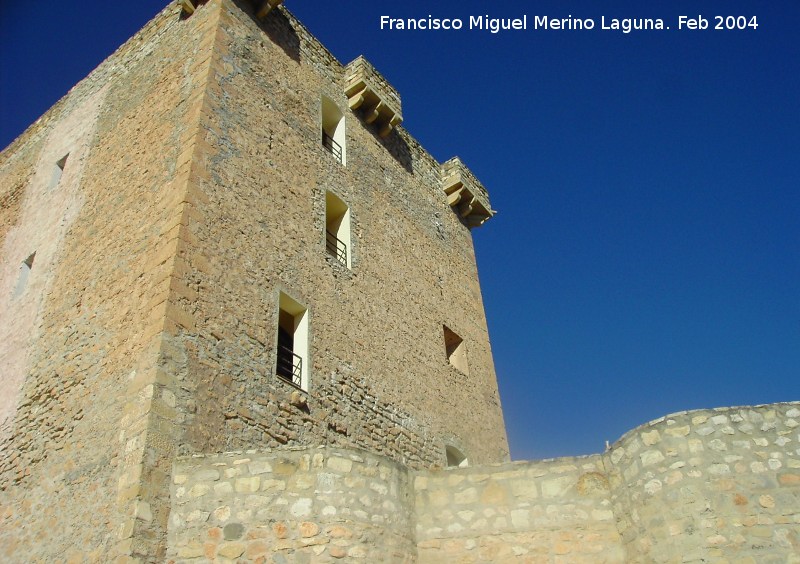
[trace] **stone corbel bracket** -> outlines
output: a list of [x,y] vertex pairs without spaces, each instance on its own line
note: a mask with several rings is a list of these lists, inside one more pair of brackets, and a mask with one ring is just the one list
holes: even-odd
[[468,227],[478,227],[495,215],[496,211],[491,208],[487,191],[484,187],[458,157],[454,157],[441,165],[442,188],[446,195],[448,204],[455,211]]
[[[258,19],[262,19],[272,10],[283,3],[284,0],[254,0],[255,14]],[[185,14],[191,15],[200,5],[204,4],[209,0],[178,0]]]
[[351,110],[360,112],[365,122],[369,124],[376,123],[380,137],[385,137],[398,125],[402,122],[401,103],[399,94],[385,79],[363,56],[359,56],[345,67],[345,93],[349,101],[349,106]]
[[179,0],[179,3],[182,9],[185,14],[192,15],[197,8],[201,5],[206,3],[208,0]]
[[257,8],[255,13],[257,19],[262,19],[268,15],[272,10],[283,3],[283,0],[254,0],[254,6]]

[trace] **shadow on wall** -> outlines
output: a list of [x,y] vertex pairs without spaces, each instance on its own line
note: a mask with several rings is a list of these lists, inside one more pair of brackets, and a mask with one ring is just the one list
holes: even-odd
[[[250,15],[260,28],[274,44],[278,46],[293,60],[299,64],[301,58],[301,41],[290,19],[280,10],[272,10],[263,20],[256,17],[252,3],[242,0],[234,0],[235,4],[244,12]],[[379,135],[376,128],[367,126],[370,132],[374,137],[408,173],[413,173],[413,162],[411,150],[406,140],[394,129],[385,138]]]
[[300,39],[286,15],[280,10],[274,9],[262,20],[256,17],[253,11],[253,3],[248,1],[238,0],[234,0],[236,5],[245,13],[250,15],[253,19],[266,34],[273,43],[278,46],[293,60],[298,63],[300,62]]
[[375,137],[398,162],[407,172],[412,173],[413,167],[411,151],[408,144],[404,138],[398,133],[397,129],[393,129],[387,137],[380,137],[372,127],[371,132]]

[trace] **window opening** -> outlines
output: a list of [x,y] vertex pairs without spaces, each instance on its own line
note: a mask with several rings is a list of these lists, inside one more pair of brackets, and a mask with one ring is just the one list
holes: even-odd
[[19,273],[13,296],[15,298],[21,295],[25,291],[35,258],[35,251],[21,264]]
[[346,164],[345,135],[345,125],[344,116],[335,103],[327,97],[323,96],[321,101],[322,129],[322,145],[342,164]]
[[49,185],[47,189],[54,189],[59,183],[65,167],[69,154],[68,153],[56,162],[53,168]]
[[286,294],[280,293],[277,348],[276,374],[288,382],[304,390],[308,389],[308,310]]
[[326,220],[326,249],[329,254],[335,258],[343,265],[349,268],[351,267],[351,253],[349,251],[351,244],[350,211],[347,205],[339,198],[331,192],[326,192],[325,208]]
[[466,456],[460,450],[455,447],[451,445],[447,445],[445,451],[446,449],[446,461],[447,467],[468,467],[468,460]]
[[446,355],[451,365],[460,371],[465,374],[469,374],[468,367],[466,346],[462,338],[446,326],[443,326],[444,338]]

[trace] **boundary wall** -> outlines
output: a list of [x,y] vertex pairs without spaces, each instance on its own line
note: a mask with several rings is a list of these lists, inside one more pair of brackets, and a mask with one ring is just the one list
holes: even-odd
[[602,455],[415,472],[384,457],[353,449],[307,448],[200,456],[178,459],[173,476],[169,555],[174,562],[243,560],[252,561],[328,562],[342,559],[388,562],[521,562],[566,563],[678,562],[799,563],[800,547],[800,402],[751,407],[711,409],[672,414],[630,431]]

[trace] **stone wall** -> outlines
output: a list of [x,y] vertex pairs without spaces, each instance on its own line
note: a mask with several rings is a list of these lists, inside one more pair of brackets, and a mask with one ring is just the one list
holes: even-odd
[[[445,203],[439,164],[401,127],[385,139],[346,108],[342,67],[284,8],[274,10],[262,23],[252,19],[251,2],[211,0],[187,19],[173,3],[0,155],[0,368],[0,561],[164,561],[168,522],[174,558],[204,557],[209,549],[220,559],[272,550],[290,552],[300,561],[319,557],[437,561],[443,553],[465,562],[513,559],[536,561],[657,560],[740,558],[744,562],[790,561],[798,551],[798,404],[677,414],[631,432],[603,456],[487,467],[480,464],[507,461],[508,450],[469,230]],[[279,292],[301,301],[310,312],[310,385],[303,393],[275,376]],[[343,266],[325,252],[325,191],[346,201],[352,215],[352,269]],[[320,96],[332,99],[345,113],[348,166],[342,166],[320,143]],[[458,370],[445,358],[444,325],[464,339],[469,370]],[[445,462],[445,445],[456,447],[478,467],[430,472]],[[214,453],[305,444],[310,449],[223,455]],[[17,292],[21,264],[36,252],[26,287]],[[60,183],[51,184],[54,165],[69,152]],[[209,456],[181,460],[172,472],[178,454]]]
[[[0,559],[5,562],[111,560],[118,554],[157,554],[158,535],[133,533],[142,528],[151,530],[168,517],[154,501],[159,481],[167,487],[167,476],[156,471],[154,441],[170,446],[150,425],[149,412],[153,402],[152,378],[165,322],[163,291],[170,289],[170,263],[163,256],[175,218],[175,201],[183,198],[179,158],[188,129],[186,119],[196,101],[190,94],[203,84],[202,67],[189,64],[203,44],[192,39],[210,20],[204,15],[185,21],[173,3],[76,87],[0,155],[2,255],[0,259],[0,460]],[[26,288],[18,296],[14,290],[21,263],[36,251]],[[69,153],[60,182],[51,184],[56,162]],[[167,453],[167,471],[173,456]]]
[[255,561],[325,562],[342,558],[369,562],[472,563],[532,562],[549,564],[647,562],[800,563],[800,434],[800,402],[765,406],[694,411],[668,416],[631,431],[602,455],[433,470],[412,470],[378,456],[348,449],[316,448],[252,452],[180,459],[175,468],[170,529],[170,554],[175,561],[240,557]]
[[[477,461],[505,460],[508,451],[469,231],[447,207],[439,186],[439,164],[402,130],[384,141],[347,110],[348,166],[342,168],[320,144],[320,96],[324,91],[346,111],[341,65],[284,9],[274,10],[262,25],[252,18],[252,3],[212,0],[186,18],[174,2],[0,154],[0,371],[0,559],[7,561],[132,558],[161,560],[165,547],[171,466],[175,455],[288,444],[330,444],[363,447],[419,468],[445,463],[444,444],[455,445]],[[312,379],[306,403],[291,402],[292,388],[274,376],[278,291],[287,292],[310,308]],[[324,190],[335,192],[351,206],[354,232],[352,271],[339,265],[324,252]],[[444,350],[443,323],[459,333],[468,343],[471,369],[468,378],[448,364]],[[35,251],[35,259],[25,292],[14,296],[21,265]],[[69,152],[60,184],[50,186],[54,166]],[[448,415],[455,410],[470,415],[463,425]]]
[[330,448],[301,448],[269,453],[255,451],[183,458],[176,462],[172,490],[173,505],[169,529],[169,560],[175,562],[239,561],[256,562],[329,562],[341,559],[369,562],[410,562],[414,553],[413,496],[407,469],[387,459],[361,451]]
[[452,468],[445,471],[417,473],[414,483],[416,506],[419,562],[472,562],[476,563],[527,562],[583,563],[624,562],[625,558],[610,499],[610,488],[601,455],[463,468]]
[[[353,446],[384,454],[416,468],[445,464],[445,445],[455,446],[476,463],[506,461],[508,452],[470,232],[447,205],[440,183],[440,165],[401,128],[384,140],[349,109],[343,88],[344,68],[284,9],[275,10],[261,23],[252,17],[250,4],[226,1],[206,3],[191,18],[211,9],[221,11],[214,56],[193,164],[197,172],[189,188],[196,196],[178,257],[181,267],[180,283],[192,291],[173,300],[184,317],[177,335],[169,339],[169,355],[162,358],[164,371],[175,375],[176,410],[182,417],[181,454],[216,452],[299,444]],[[301,403],[291,400],[297,389],[275,376],[279,291],[308,307],[310,383]],[[353,237],[349,250],[352,268],[344,267],[325,251],[325,192],[331,191],[350,207]],[[333,100],[345,115],[347,163],[344,167],[321,144],[321,95]],[[470,373],[459,372],[446,359],[443,329],[445,324],[465,340]]]
[[629,560],[635,562],[718,562],[727,561],[760,563],[775,562],[800,562],[800,431],[800,403],[787,403],[747,408],[729,408],[685,412],[671,415],[627,433],[605,456],[615,514]]

